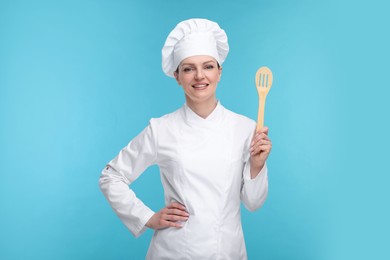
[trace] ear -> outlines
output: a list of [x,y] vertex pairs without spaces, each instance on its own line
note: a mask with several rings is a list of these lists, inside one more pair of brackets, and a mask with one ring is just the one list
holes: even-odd
[[179,76],[177,72],[175,70],[174,75],[174,76],[179,86],[180,85],[181,85],[179,78]]
[[222,68],[223,68],[221,65],[218,71],[219,75],[218,82],[220,81],[222,74]]

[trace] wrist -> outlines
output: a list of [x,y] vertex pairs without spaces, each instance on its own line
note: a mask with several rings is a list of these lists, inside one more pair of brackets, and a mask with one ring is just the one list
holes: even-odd
[[154,229],[154,223],[153,225],[154,221],[154,217],[155,219],[156,214],[152,215],[152,217],[146,222],[145,226],[151,229]]
[[262,165],[252,166],[251,164],[250,171],[251,179],[255,178],[260,172],[263,169],[264,165],[265,164],[260,164]]

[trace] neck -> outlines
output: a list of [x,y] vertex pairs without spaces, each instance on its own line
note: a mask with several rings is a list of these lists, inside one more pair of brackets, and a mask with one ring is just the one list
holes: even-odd
[[218,103],[218,101],[215,97],[207,101],[199,102],[195,102],[191,100],[186,96],[186,102],[187,104],[191,109],[194,112],[199,116],[205,119],[213,112],[216,107]]

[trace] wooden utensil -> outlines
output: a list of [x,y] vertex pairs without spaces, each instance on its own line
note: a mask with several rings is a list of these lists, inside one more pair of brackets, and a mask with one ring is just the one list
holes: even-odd
[[255,79],[257,92],[258,92],[259,99],[258,114],[257,126],[256,130],[258,130],[264,126],[264,113],[266,97],[268,93],[272,86],[273,79],[273,75],[271,70],[267,67],[262,67],[257,70]]

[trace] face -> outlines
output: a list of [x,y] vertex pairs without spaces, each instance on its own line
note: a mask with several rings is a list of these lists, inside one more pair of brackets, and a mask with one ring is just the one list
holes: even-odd
[[214,102],[216,101],[216,91],[217,85],[220,80],[222,68],[218,68],[218,64],[216,60],[212,57],[208,56],[193,56],[185,59],[181,62],[178,68],[178,72],[174,73],[176,79],[179,85],[181,85],[185,93],[187,103],[197,104],[201,103]]

